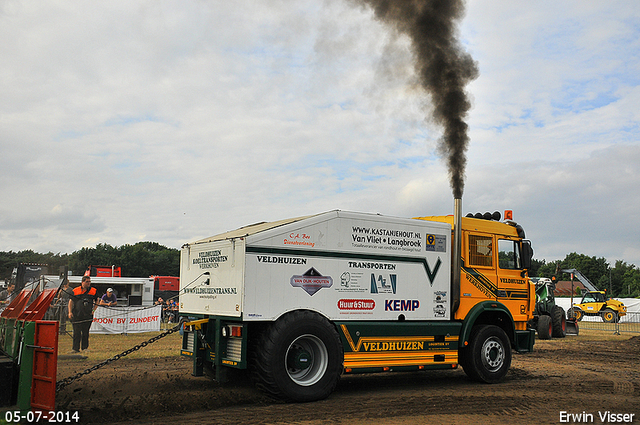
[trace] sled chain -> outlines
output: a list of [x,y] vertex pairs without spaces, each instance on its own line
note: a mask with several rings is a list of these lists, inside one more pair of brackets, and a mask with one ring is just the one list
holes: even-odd
[[143,342],[127,350],[108,359],[70,377],[68,377],[56,382],[56,392],[57,392],[64,388],[79,378],[105,366],[110,363],[128,355],[171,334],[180,330],[183,320],[181,319],[179,323],[174,327]]

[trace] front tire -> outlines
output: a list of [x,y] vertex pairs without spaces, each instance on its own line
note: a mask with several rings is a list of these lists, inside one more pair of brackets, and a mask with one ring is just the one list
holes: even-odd
[[584,312],[580,308],[576,307],[571,307],[569,316],[575,320],[576,321],[580,321],[582,320],[584,316]]
[[562,338],[566,337],[566,319],[565,312],[563,308],[557,305],[555,305],[552,312],[553,315],[552,318],[553,327],[552,336],[556,338]]
[[252,375],[258,386],[273,396],[287,401],[302,402],[314,401],[326,398],[336,388],[343,366],[343,351],[338,333],[328,320],[316,313],[308,311],[295,311],[284,316],[265,329],[253,350],[254,356],[251,363]]
[[500,327],[492,325],[483,325],[475,327],[472,331],[472,335],[469,346],[461,354],[461,363],[467,375],[472,379],[490,384],[500,382],[505,376],[510,366],[512,354],[509,339],[504,331]]
[[538,336],[541,340],[546,340],[551,339],[553,331],[553,327],[552,318],[546,315],[541,315],[538,319],[538,324],[537,328]]
[[616,323],[618,320],[618,316],[616,312],[610,309],[606,309],[602,312],[601,317],[602,315],[602,320],[607,323]]

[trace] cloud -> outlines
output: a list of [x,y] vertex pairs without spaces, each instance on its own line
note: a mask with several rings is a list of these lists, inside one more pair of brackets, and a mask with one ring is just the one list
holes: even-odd
[[[0,237],[0,244],[7,246],[11,250],[32,249],[37,252],[67,252],[68,240],[81,240],[87,234],[93,234],[102,232],[106,230],[105,222],[100,216],[89,211],[83,210],[81,205],[73,207],[59,204],[48,210],[44,209],[39,201],[37,194],[25,194],[8,209],[3,208],[0,214],[0,228],[4,229]],[[12,249],[16,242],[24,245]]]
[[[451,213],[452,201],[445,168],[434,152],[441,131],[429,123],[429,99],[417,89],[409,42],[375,20],[370,10],[346,1],[311,0],[300,2],[242,0],[217,4],[195,1],[80,3],[11,1],[0,5],[0,127],[0,197],[0,250],[72,251],[99,243],[121,245],[147,239],[172,247],[258,221],[282,219],[339,208],[407,217]],[[595,3],[489,3],[471,0],[460,29],[461,40],[480,65],[480,77],[467,87],[475,105],[469,116],[471,138],[463,204],[468,212],[511,208],[534,242],[537,258],[557,259],[572,251],[640,264],[635,197],[640,115],[638,9],[633,2]]]
[[634,240],[639,233],[632,227],[640,218],[640,199],[634,194],[640,182],[640,174],[636,165],[640,159],[640,145],[614,145],[592,153],[588,158],[571,161],[524,162],[482,167],[473,170],[469,180],[469,192],[475,194],[466,198],[465,206],[472,211],[484,211],[483,205],[492,206],[497,210],[510,209],[514,210],[514,219],[522,224],[536,247],[536,259],[562,259],[570,252],[584,253],[591,256],[606,257],[610,262],[633,254]]

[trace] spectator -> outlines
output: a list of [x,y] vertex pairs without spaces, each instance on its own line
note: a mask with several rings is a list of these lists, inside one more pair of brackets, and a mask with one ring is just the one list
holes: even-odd
[[157,305],[161,306],[161,322],[164,322],[165,320],[165,310],[164,299],[163,301],[162,297],[159,297],[155,303],[154,301],[154,305],[159,306]]
[[179,314],[179,308],[178,304],[176,300],[172,300],[171,303],[172,318],[174,323],[176,323],[180,320],[178,320]]
[[82,277],[81,285],[74,289],[68,305],[69,315],[73,325],[73,342],[72,353],[79,353],[80,349],[87,350],[89,346],[89,332],[93,319],[94,308],[98,301],[97,292],[95,288],[91,286],[91,279],[88,275]]
[[71,295],[73,294],[69,287],[69,283],[66,279],[58,295],[59,299],[59,306],[60,310],[59,319],[60,326],[59,327],[59,334],[66,334],[66,324],[68,317],[68,306]]
[[117,298],[112,288],[108,288],[106,292],[102,297],[99,303],[99,305],[106,306],[113,306],[117,305]]
[[167,318],[167,323],[171,323],[173,319],[173,311],[171,311],[171,300],[167,300],[163,307],[166,320]]
[[8,304],[12,301],[14,295],[13,293],[15,288],[15,284],[11,283],[10,282],[6,289],[0,292],[0,302]]

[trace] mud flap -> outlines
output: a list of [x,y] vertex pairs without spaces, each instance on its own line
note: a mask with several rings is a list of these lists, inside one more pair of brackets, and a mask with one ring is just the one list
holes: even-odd
[[566,334],[569,335],[578,335],[579,333],[579,329],[578,324],[576,320],[567,319],[566,322]]
[[517,352],[521,353],[532,352],[535,339],[535,329],[529,329],[525,331],[515,331],[515,336],[514,347]]

